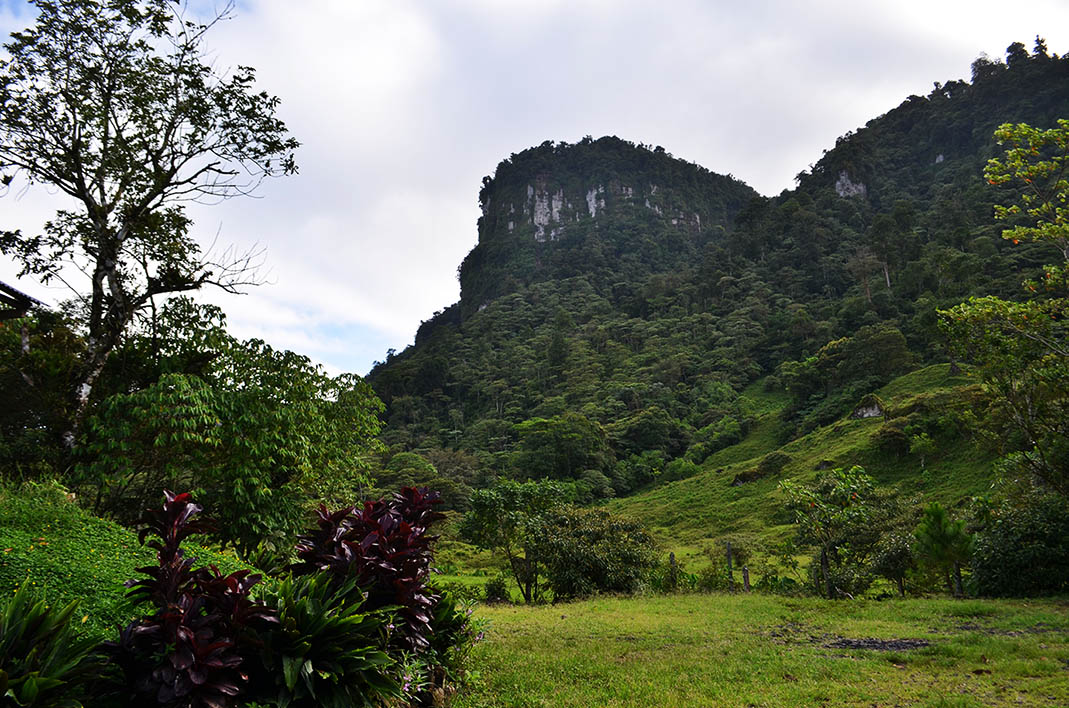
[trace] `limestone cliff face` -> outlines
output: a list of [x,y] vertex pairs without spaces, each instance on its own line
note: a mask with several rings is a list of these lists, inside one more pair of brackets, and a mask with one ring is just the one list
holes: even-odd
[[494,176],[485,178],[480,197],[479,243],[461,265],[462,311],[469,313],[524,284],[549,278],[587,275],[594,281],[620,269],[621,261],[646,272],[670,269],[687,261],[709,240],[721,237],[738,211],[757,194],[739,181],[672,157],[660,148],[652,149],[612,137],[571,144],[547,143],[515,155],[499,164]]

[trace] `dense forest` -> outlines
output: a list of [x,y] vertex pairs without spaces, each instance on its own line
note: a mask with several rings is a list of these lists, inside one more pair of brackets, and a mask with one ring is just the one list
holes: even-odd
[[626,495],[653,482],[692,474],[710,453],[743,439],[754,415],[738,392],[763,376],[768,387],[789,391],[791,401],[777,431],[781,443],[836,418],[895,376],[925,364],[953,360],[936,313],[976,295],[1024,298],[1021,282],[1062,257],[1051,241],[1013,244],[999,236],[1005,225],[994,220],[994,205],[1007,200],[1011,187],[992,188],[982,174],[986,162],[1000,152],[992,133],[1000,123],[1022,121],[1045,126],[1069,111],[1069,59],[1052,56],[1039,38],[1031,54],[1018,42],[1009,47],[1005,62],[983,57],[974,61],[972,81],[937,82],[928,96],[916,96],[837,141],[814,166],[798,175],[796,188],[765,199],[737,181],[674,158],[660,149],[613,138],[543,145],[510,156],[482,183],[478,244],[460,266],[461,300],[422,323],[414,345],[378,364],[367,378],[386,407],[384,480],[432,481],[455,489],[453,502],[462,508],[465,490],[497,475],[578,480],[587,498]]

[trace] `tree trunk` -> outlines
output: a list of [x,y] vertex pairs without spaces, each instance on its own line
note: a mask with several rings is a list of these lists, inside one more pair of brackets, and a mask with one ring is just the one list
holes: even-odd
[[835,589],[830,579],[829,563],[826,549],[822,549],[820,559],[821,571],[827,598],[829,599],[833,599],[835,595]]
[[901,576],[895,579],[901,597],[905,597],[904,586],[904,580]]
[[955,588],[954,589],[956,597],[962,597],[963,593],[962,580],[960,564],[958,561],[954,561],[953,565],[954,581]]
[[891,288],[891,283],[889,275],[889,271],[888,266],[886,262],[881,265],[883,265],[883,273],[884,271],[886,285],[889,291]]

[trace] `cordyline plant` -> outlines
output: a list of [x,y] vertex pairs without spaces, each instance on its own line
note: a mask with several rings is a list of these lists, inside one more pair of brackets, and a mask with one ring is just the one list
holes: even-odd
[[241,570],[224,577],[214,565],[193,569],[194,558],[185,557],[180,545],[185,538],[212,528],[206,520],[193,518],[203,509],[187,494],[165,493],[166,500],[162,508],[145,512],[139,539],[156,536],[145,544],[157,550],[158,565],[137,569],[148,577],[127,583],[130,599],[155,606],[155,613],[130,623],[121,633],[119,642],[108,644],[113,658],[125,675],[131,705],[162,705],[174,708],[223,708],[245,690],[249,677],[248,670],[260,645],[256,635],[278,621],[272,610],[249,599],[250,590],[262,577]]
[[332,512],[322,505],[318,511],[318,530],[301,537],[297,545],[298,562],[290,567],[295,576],[325,571],[334,575],[339,583],[350,578],[367,596],[364,608],[368,610],[397,605],[398,617],[391,643],[401,649],[422,653],[428,648],[434,607],[438,599],[427,585],[432,557],[431,543],[437,538],[428,534],[429,526],[445,516],[433,508],[441,502],[439,493],[407,486],[396,494],[378,501],[365,502],[363,507],[351,506]]

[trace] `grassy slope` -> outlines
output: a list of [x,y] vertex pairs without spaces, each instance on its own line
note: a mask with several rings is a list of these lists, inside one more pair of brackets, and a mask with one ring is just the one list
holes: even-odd
[[[0,592],[12,592],[24,581],[53,604],[65,604],[74,599],[80,600],[78,614],[86,631],[101,638],[115,638],[115,627],[125,624],[139,613],[125,598],[124,581],[139,576],[135,568],[155,563],[155,552],[138,544],[137,533],[109,521],[94,517],[69,499],[61,485],[0,486]],[[198,546],[195,538],[186,547],[187,553],[200,559],[198,565],[214,563],[225,573],[244,567],[234,556]]]
[[[763,392],[757,384],[743,394],[753,402],[757,418],[746,439],[711,456],[695,476],[610,502],[610,508],[641,520],[669,548],[685,559],[698,556],[716,540],[731,535],[767,544],[781,541],[793,534],[790,517],[783,511],[783,496],[777,486],[784,479],[806,482],[815,478],[821,463],[842,467],[859,464],[881,484],[893,484],[904,494],[917,497],[919,503],[936,500],[952,506],[989,488],[992,458],[970,441],[959,439],[942,444],[921,470],[918,456],[891,457],[876,449],[872,437],[886,422],[881,418],[854,420],[846,418],[818,429],[780,448],[776,440],[776,419],[786,402],[783,396]],[[948,365],[935,365],[900,377],[878,392],[893,417],[925,405],[930,410],[951,410],[966,403],[974,390],[971,378],[950,375]],[[780,473],[739,486],[730,486],[736,474],[753,469],[762,456],[778,449],[792,458]]]
[[[477,615],[491,621],[486,640],[475,652],[483,680],[457,702],[460,708],[568,706],[894,706],[1069,705],[1069,605],[1063,601],[956,601],[948,599],[837,602],[758,595],[693,595],[626,599],[606,598],[560,606],[480,608]],[[869,638],[925,640],[929,646],[888,651],[833,646],[836,642]]]

